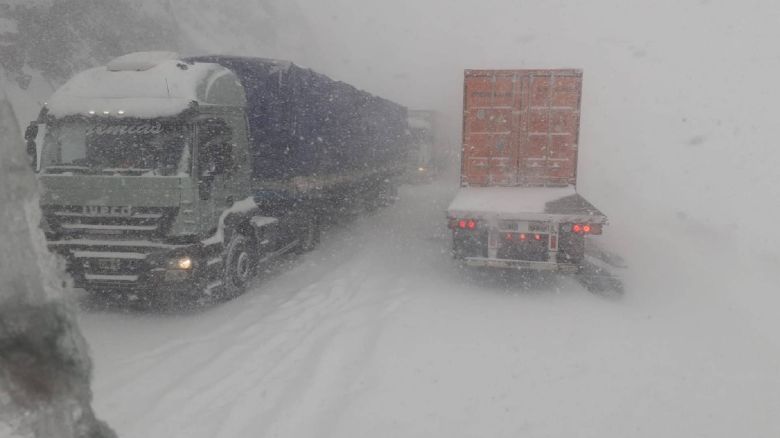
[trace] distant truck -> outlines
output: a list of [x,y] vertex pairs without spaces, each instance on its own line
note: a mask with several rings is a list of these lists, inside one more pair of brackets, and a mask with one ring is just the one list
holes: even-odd
[[582,267],[585,254],[585,238],[601,234],[608,218],[576,191],[582,76],[581,70],[465,70],[463,136],[460,189],[447,210],[449,225],[452,231],[454,256],[471,266],[569,272],[578,272]]
[[408,120],[410,135],[410,142],[408,180],[411,182],[422,182],[431,181],[435,176],[437,169],[434,159],[436,136],[436,112],[431,110],[408,110]]
[[441,112],[433,110],[410,110],[408,112],[408,119],[410,138],[408,181],[413,182],[428,182],[434,179],[440,174],[450,168],[454,152],[451,148],[451,144],[448,140],[445,116]]
[[375,208],[391,200],[398,177],[404,172],[408,145],[406,108],[287,62],[267,59],[217,56],[185,58],[164,51],[128,54],[105,65],[78,74],[54,93],[37,120],[27,131],[28,149],[43,189],[41,204],[48,247],[63,256],[76,285],[87,289],[117,291],[141,298],[196,299],[211,295],[235,295],[243,290],[259,265],[288,252],[311,250],[317,243],[323,226],[358,208]]

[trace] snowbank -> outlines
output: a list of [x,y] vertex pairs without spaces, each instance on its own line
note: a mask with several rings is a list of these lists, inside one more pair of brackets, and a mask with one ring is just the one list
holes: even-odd
[[43,234],[39,227],[41,215],[38,205],[37,184],[21,146],[22,142],[11,107],[3,92],[0,96],[0,243],[0,370],[0,434],[5,437],[87,437],[106,438],[115,436],[107,426],[96,419],[91,407],[92,392],[90,388],[91,366],[86,343],[76,324],[74,309],[69,306],[62,286],[65,277],[53,256],[47,251]]

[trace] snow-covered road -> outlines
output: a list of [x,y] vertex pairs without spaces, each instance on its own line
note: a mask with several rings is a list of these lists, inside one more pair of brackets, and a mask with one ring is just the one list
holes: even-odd
[[[200,312],[172,315],[94,311],[83,314],[81,323],[95,356],[95,403],[98,413],[123,437],[564,437],[780,436],[780,419],[773,410],[780,405],[780,324],[774,318],[779,303],[774,285],[759,268],[736,277],[725,273],[732,255],[708,248],[672,243],[671,236],[633,235],[639,226],[613,226],[611,239],[629,258],[625,298],[610,300],[594,296],[569,278],[539,278],[526,285],[517,277],[499,280],[489,275],[459,270],[448,257],[448,237],[443,212],[454,191],[451,182],[403,188],[397,205],[353,222],[350,233],[343,227],[326,234],[321,247],[260,280],[245,296]],[[614,224],[626,223],[618,211]]]

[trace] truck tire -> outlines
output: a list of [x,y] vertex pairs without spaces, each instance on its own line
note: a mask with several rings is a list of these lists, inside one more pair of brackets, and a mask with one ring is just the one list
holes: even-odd
[[313,218],[305,224],[302,230],[301,239],[298,248],[298,253],[302,253],[312,251],[319,244],[321,236],[321,230],[319,221],[317,218]]
[[242,234],[238,233],[234,233],[226,248],[225,253],[223,271],[223,289],[225,298],[231,298],[240,295],[245,291],[250,280],[254,277],[257,260],[256,250],[251,240]]

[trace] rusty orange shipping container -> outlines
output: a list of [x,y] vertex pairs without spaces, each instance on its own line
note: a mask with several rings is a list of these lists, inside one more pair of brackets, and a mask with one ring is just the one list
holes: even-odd
[[462,186],[510,186],[575,185],[576,179],[581,95],[582,89],[582,71],[573,69],[554,70],[466,70],[464,84],[463,138],[461,180]]
[[577,163],[582,85],[582,71],[574,69],[531,70],[465,70],[461,185],[447,210],[448,225],[452,231],[452,255],[469,266],[527,270],[545,270],[577,274],[590,287],[620,289],[619,282],[586,257],[586,240],[603,233],[608,218],[576,191]]

